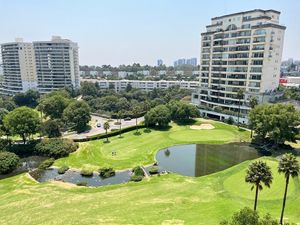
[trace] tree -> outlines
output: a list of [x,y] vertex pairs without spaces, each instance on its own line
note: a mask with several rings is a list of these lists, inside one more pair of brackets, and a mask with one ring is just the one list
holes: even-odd
[[25,144],[28,137],[29,139],[30,135],[32,135],[38,132],[40,127],[40,119],[38,113],[34,110],[26,106],[22,106],[22,107],[17,108],[7,114],[4,118],[4,124],[5,128],[9,130],[12,134],[21,136],[24,143]]
[[60,125],[58,121],[56,120],[50,120],[52,119],[48,120],[49,121],[44,122],[43,126],[43,130],[45,134],[46,134],[48,138],[60,137],[61,136]]
[[93,97],[97,96],[98,91],[96,85],[94,83],[85,81],[81,83],[80,92],[82,95],[83,96],[95,96]]
[[153,126],[157,125],[160,127],[167,127],[170,121],[171,121],[171,117],[169,109],[164,105],[160,105],[153,108],[148,112],[146,113],[145,118],[145,124],[148,126]]
[[259,138],[264,139],[268,138],[272,141],[277,145],[282,144],[287,141],[295,142],[298,131],[297,127],[300,123],[300,115],[299,111],[295,109],[295,107],[291,104],[261,104],[263,105],[258,105],[250,111],[249,116],[249,121],[253,128],[256,134]]
[[246,208],[241,209],[239,212],[234,213],[234,214],[231,219],[231,221],[227,221],[225,220],[221,222],[220,221],[220,225],[278,225],[278,221],[277,221],[274,219],[268,214],[267,214],[261,219],[257,212],[246,207]]
[[119,137],[121,137],[122,131],[121,133],[122,123],[122,119],[124,115],[124,110],[123,112],[122,110],[118,112],[117,116],[119,120]]
[[288,188],[290,176],[291,177],[293,178],[298,176],[299,174],[300,167],[298,162],[295,156],[289,153],[285,153],[281,158],[279,162],[278,171],[279,173],[283,173],[285,176],[286,182],[284,195],[283,200],[282,210],[280,220],[280,224],[282,225],[283,223],[283,219],[286,202],[286,199]]
[[71,100],[67,98],[64,94],[60,93],[56,93],[54,94],[45,96],[40,102],[39,107],[38,105],[39,110],[43,112],[46,116],[48,116],[52,119],[61,119],[64,111],[70,102]]
[[109,142],[107,133],[109,128],[110,128],[109,122],[107,121],[106,121],[103,126],[106,132],[106,142]]
[[263,189],[262,182],[267,188],[268,186],[269,189],[273,179],[272,173],[270,168],[266,163],[261,161],[258,161],[251,164],[250,164],[248,169],[246,173],[247,173],[245,179],[246,182],[252,184],[251,190],[253,190],[255,186],[255,189],[256,187],[254,206],[254,210],[256,210],[257,206],[258,192],[262,190]]
[[[258,101],[256,97],[251,97],[249,102],[251,109],[253,109],[258,105]],[[251,139],[253,136],[253,125],[250,123],[249,123],[251,131]]]
[[133,108],[132,112],[134,117],[135,117],[135,119],[136,125],[135,123],[136,127],[136,134],[138,131],[138,116],[139,116],[141,112],[141,108],[137,105],[136,104]]
[[87,125],[91,119],[90,112],[90,108],[87,103],[86,103],[83,101],[77,101],[70,103],[64,111],[63,114],[63,116],[66,122],[74,125],[74,127],[73,127],[75,131],[80,132],[84,131],[87,127]]
[[13,98],[14,101],[16,105],[21,106],[26,106],[34,108],[35,107],[38,105],[38,101],[40,97],[39,91],[30,89],[24,93],[17,93]]
[[238,119],[237,124],[239,128],[239,124],[240,112],[241,99],[245,98],[244,97],[244,93],[242,89],[238,89],[240,90],[237,92],[238,104],[238,108],[239,106],[238,111]]
[[200,116],[200,113],[196,106],[182,102],[173,100],[167,104],[168,109],[169,108],[171,115],[171,119],[177,121],[183,121],[188,120],[191,118],[192,118]]
[[11,152],[7,152],[3,151],[4,152],[0,152],[0,174],[6,174],[12,172],[18,165],[20,161],[20,158],[15,154]]

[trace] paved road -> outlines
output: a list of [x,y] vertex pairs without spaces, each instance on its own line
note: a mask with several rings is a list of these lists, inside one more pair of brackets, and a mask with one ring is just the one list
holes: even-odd
[[[108,121],[106,120],[108,119],[98,116],[93,115],[91,116],[92,118],[90,123],[91,127],[91,130],[82,133],[76,134],[78,133],[75,133],[64,135],[64,137],[74,139],[81,139],[98,134],[105,133],[105,131],[103,127],[104,122]],[[135,126],[136,122],[136,120],[134,119],[129,120],[131,121],[126,121],[122,119],[121,121],[122,123],[122,128],[130,127],[131,126]],[[116,119],[112,119],[109,123],[110,125],[110,129],[107,131],[110,132],[111,130],[112,129],[119,129],[119,125],[115,125],[114,123],[118,121]],[[145,120],[143,119],[145,118],[141,117],[139,118],[138,119],[138,124],[143,121]],[[98,122],[100,125],[101,123],[101,127],[97,127]]]

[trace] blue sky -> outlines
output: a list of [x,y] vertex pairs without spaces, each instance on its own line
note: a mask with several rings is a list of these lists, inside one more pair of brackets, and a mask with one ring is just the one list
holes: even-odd
[[53,35],[59,35],[77,42],[80,47],[80,64],[97,65],[109,64],[113,65],[128,64],[135,62],[152,65],[156,64],[156,60],[160,58],[168,65],[172,64],[175,59],[182,58],[197,57],[199,60],[200,52],[200,33],[205,31],[205,26],[209,24],[212,17],[256,8],[281,10],[281,24],[287,26],[285,38],[283,57],[284,59],[292,57],[300,59],[300,17],[300,0],[294,0],[176,0],[44,0],[0,0],[0,43],[13,41],[17,37],[23,37],[25,41],[42,40],[48,40]]

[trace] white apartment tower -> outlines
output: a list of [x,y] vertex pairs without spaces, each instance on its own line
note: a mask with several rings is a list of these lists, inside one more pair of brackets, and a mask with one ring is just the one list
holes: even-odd
[[72,42],[69,40],[54,36],[51,41],[38,41],[31,43],[25,43],[20,39],[16,40],[16,42],[3,44],[1,46],[4,79],[2,91],[5,94],[13,95],[19,92],[24,92],[30,89],[36,89],[42,93],[48,93],[54,90],[57,90],[69,86],[73,86],[74,88],[78,88],[80,84],[79,75],[78,50],[77,43]]
[[[220,116],[220,120],[227,117],[222,115],[222,111],[234,115],[240,107],[242,115],[246,115],[250,109],[248,100],[252,97],[256,97],[260,103],[269,101],[276,96],[275,91],[279,84],[280,68],[283,45],[284,34],[286,27],[279,24],[279,20],[280,12],[273,10],[266,10],[256,9],[249,11],[243,12],[217,17],[211,19],[211,25],[206,26],[206,32],[201,34],[201,56],[200,87],[197,93],[193,93],[192,100],[194,104],[198,104],[204,113]],[[237,93],[240,89],[244,94],[242,99],[238,99]]]
[[1,45],[1,49],[3,65],[3,89],[8,91],[13,94],[20,92],[24,92],[30,89],[37,89],[37,81],[35,63],[35,59],[33,45],[32,43],[25,43],[21,38],[17,38],[15,42],[3,44]]

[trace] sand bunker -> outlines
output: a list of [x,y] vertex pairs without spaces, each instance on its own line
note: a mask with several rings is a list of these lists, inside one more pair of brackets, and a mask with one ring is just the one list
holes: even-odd
[[216,128],[211,124],[208,124],[204,123],[200,125],[194,125],[190,126],[191,129],[198,130],[208,130]]

